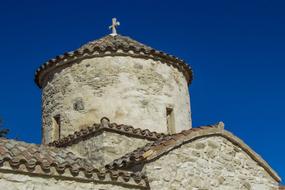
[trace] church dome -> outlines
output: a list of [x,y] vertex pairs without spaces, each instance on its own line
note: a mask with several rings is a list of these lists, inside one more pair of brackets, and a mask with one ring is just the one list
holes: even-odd
[[71,52],[67,52],[62,55],[56,56],[55,58],[48,61],[38,68],[35,74],[35,81],[37,85],[41,88],[43,87],[43,82],[50,71],[60,68],[64,68],[75,60],[96,57],[111,56],[127,56],[145,58],[149,59],[160,60],[178,69],[185,77],[189,85],[192,80],[192,70],[189,66],[185,61],[174,56],[154,49],[137,41],[125,36],[119,35],[108,35],[96,40],[92,41]]
[[172,134],[192,127],[191,111],[190,104],[189,85],[192,80],[192,71],[186,62],[176,57],[150,47],[128,37],[117,34],[114,27],[116,23],[112,24],[112,33],[97,40],[91,41],[85,44],[76,50],[66,53],[48,61],[44,64],[36,71],[35,80],[36,84],[42,89],[42,104],[43,142],[47,143],[55,140],[70,134],[84,126],[90,126],[96,121],[103,117],[107,117],[111,120],[117,123],[124,123],[146,130]]

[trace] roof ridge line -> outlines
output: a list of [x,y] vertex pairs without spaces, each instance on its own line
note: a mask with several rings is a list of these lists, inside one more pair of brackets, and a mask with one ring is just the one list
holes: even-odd
[[[201,125],[198,129],[197,127],[186,130],[181,131],[181,132],[170,135],[167,135],[153,142],[148,143],[145,145],[134,150],[133,151],[126,154],[121,157],[114,160],[110,163],[106,165],[105,166],[106,169],[114,169],[112,165],[114,165],[119,168],[124,166],[127,162],[134,161],[135,161],[136,157],[135,154],[138,153],[142,153],[142,151],[147,151],[151,149],[151,147],[153,147],[158,146],[162,144],[166,141],[170,140],[177,136],[181,135],[186,136],[192,132],[193,132],[207,128],[215,128],[219,129],[217,124],[214,125],[202,126]],[[120,162],[122,163],[119,163]]]
[[110,123],[110,121],[107,117],[104,117],[100,119],[100,124],[96,123],[93,124],[92,127],[87,127],[83,129],[75,131],[75,132],[66,136],[61,139],[48,143],[48,146],[59,147],[57,148],[69,146],[77,143],[84,139],[91,137],[96,133],[98,133],[101,131],[105,131],[114,132],[122,134],[145,139],[154,141],[165,136],[166,136],[166,134],[153,131],[151,131],[148,129],[134,128],[133,126],[129,125],[113,123]]

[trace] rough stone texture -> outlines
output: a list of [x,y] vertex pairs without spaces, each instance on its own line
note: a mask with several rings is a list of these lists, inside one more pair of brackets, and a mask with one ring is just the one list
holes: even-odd
[[47,83],[43,88],[42,101],[43,99],[43,142],[47,143],[54,140],[56,130],[52,126],[52,118],[56,115],[60,115],[61,136],[65,136],[77,130],[81,127],[85,127],[105,116],[117,123],[122,123],[145,129],[149,129],[152,131],[163,132],[167,133],[166,114],[166,107],[173,107],[175,132],[179,132],[182,130],[191,128],[191,124],[190,101],[187,82],[182,73],[175,68],[151,59],[134,58],[126,56],[107,56],[83,60],[55,73],[51,73]]
[[62,179],[50,177],[36,176],[34,176],[19,174],[3,172],[0,172],[0,189],[3,190],[59,190],[108,190],[112,189],[112,190],[139,189],[138,187],[118,185],[119,184],[111,184],[105,183],[107,184],[77,180],[71,180],[60,178]]
[[81,156],[92,162],[95,167],[100,168],[111,162],[115,159],[120,157],[124,155],[130,151],[142,146],[149,142],[147,140],[130,137],[120,134],[109,132],[103,132],[103,133],[93,137],[85,141],[82,141],[77,144],[72,145],[69,149],[72,149],[72,152],[77,152]]
[[170,189],[176,190],[178,189],[205,190],[278,190],[278,183],[260,166],[246,153],[226,139],[222,137],[205,137],[194,141],[187,143],[152,162],[146,164],[144,170],[148,176],[150,183],[151,189],[171,190]]

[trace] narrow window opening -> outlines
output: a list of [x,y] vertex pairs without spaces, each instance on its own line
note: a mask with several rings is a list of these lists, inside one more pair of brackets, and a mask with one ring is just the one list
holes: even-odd
[[59,140],[61,137],[61,119],[59,113],[57,116],[56,114],[53,118],[53,125],[52,123],[53,127],[53,136],[54,140]]
[[174,120],[174,115],[173,108],[168,108],[167,106],[166,111],[166,115],[167,129],[169,134],[173,134],[177,131],[175,131]]

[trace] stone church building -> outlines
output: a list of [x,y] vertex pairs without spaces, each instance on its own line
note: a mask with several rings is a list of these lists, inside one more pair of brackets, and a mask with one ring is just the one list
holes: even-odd
[[215,124],[192,128],[189,90],[188,88],[192,81],[192,70],[186,62],[176,57],[154,49],[125,36],[116,33],[117,22],[113,19],[112,33],[100,39],[87,43],[75,51],[67,52],[46,62],[36,71],[35,78],[36,83],[42,91],[42,144],[38,145],[10,139],[0,138],[0,190],[125,190],[129,189],[176,190],[275,190],[284,189],[280,185],[281,180],[277,173],[256,153],[240,139],[225,129],[222,122]]

